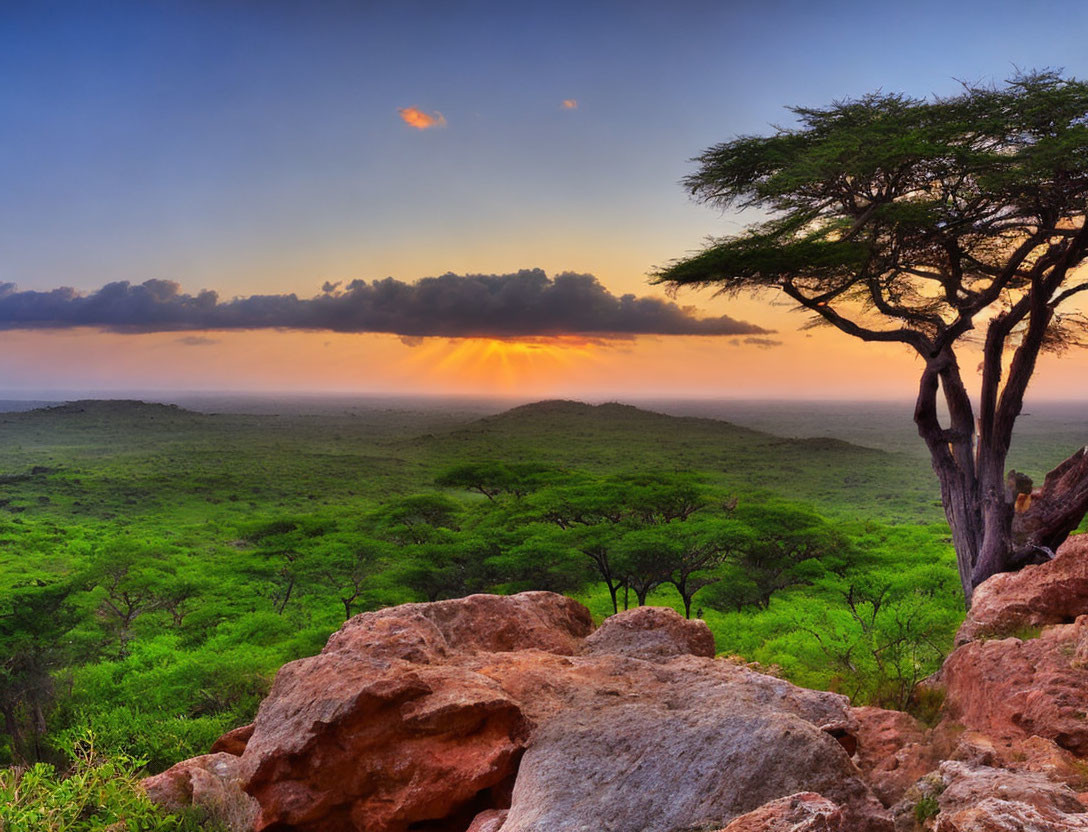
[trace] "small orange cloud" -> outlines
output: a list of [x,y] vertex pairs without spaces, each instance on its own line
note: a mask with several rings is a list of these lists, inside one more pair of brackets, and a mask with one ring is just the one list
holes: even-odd
[[561,104],[562,108],[568,110],[573,110],[578,108],[578,101],[572,98],[563,100]]
[[413,107],[398,108],[398,112],[401,119],[407,124],[413,127],[421,130],[439,127],[445,127],[447,122],[443,115],[439,112],[427,113]]

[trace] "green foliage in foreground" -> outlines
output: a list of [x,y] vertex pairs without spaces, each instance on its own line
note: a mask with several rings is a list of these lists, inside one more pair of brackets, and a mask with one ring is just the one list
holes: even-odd
[[0,769],[0,832],[159,832],[226,832],[226,828],[207,818],[201,810],[172,815],[153,805],[139,783],[139,771],[144,762],[119,752],[108,758],[99,754],[85,738],[78,746],[79,752],[64,771],[48,763],[37,763],[25,768]]

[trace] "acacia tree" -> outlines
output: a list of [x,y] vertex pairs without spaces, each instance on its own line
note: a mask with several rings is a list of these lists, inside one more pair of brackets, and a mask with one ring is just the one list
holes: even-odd
[[[1078,271],[1088,251],[1088,84],[1047,71],[1019,75],[1000,87],[966,86],[960,95],[928,100],[878,93],[820,108],[794,108],[799,125],[765,137],[742,137],[710,148],[697,158],[699,169],[684,181],[696,199],[715,206],[759,209],[767,218],[740,234],[711,241],[702,251],[656,270],[652,280],[670,287],[711,286],[728,295],[765,290],[780,292],[812,315],[812,323],[829,325],[866,342],[901,343],[923,360],[913,420],[930,453],[955,546],[962,586],[968,605],[974,588],[989,576],[1049,556],[1088,512],[1088,456],[1083,449],[1050,473],[1041,489],[1005,467],[1013,430],[1040,353],[1080,344],[1085,319],[1069,306],[1088,286],[1088,277]],[[976,329],[982,331],[978,401],[970,396],[958,360]],[[939,418],[938,401],[942,395],[949,415]]]
[[620,565],[626,565],[631,573],[645,575],[641,592],[639,584],[631,583],[637,592],[640,606],[645,604],[647,590],[666,583],[672,584],[680,595],[685,608],[685,617],[690,619],[693,598],[700,590],[721,580],[714,570],[722,564],[734,540],[742,533],[732,521],[719,519],[705,520],[675,520],[665,524],[645,527],[627,534],[619,544]]
[[731,513],[739,528],[729,538],[729,557],[718,573],[721,580],[709,588],[704,603],[712,608],[741,610],[748,605],[765,611],[776,593],[809,583],[829,571],[841,572],[849,565],[853,555],[849,541],[820,516],[805,508],[782,503],[767,503],[740,506]]
[[579,475],[541,489],[529,498],[540,517],[569,533],[570,545],[588,557],[600,578],[607,586],[614,612],[618,612],[620,589],[628,589],[634,589],[642,604],[647,593],[667,579],[646,557],[625,557],[622,566],[616,562],[616,546],[622,536],[637,529],[660,524],[685,521],[710,501],[705,489],[694,475],[658,472],[653,474],[619,474],[601,478]]

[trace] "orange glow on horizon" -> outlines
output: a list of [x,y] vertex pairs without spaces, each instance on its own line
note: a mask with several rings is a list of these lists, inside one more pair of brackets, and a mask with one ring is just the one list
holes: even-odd
[[[800,332],[782,327],[774,337],[782,345],[764,349],[741,338],[642,336],[618,341],[572,336],[517,339],[403,339],[391,335],[263,330],[256,331],[120,334],[84,329],[56,331],[10,331],[0,333],[0,387],[11,396],[19,391],[198,391],[495,396],[534,398],[624,399],[650,395],[683,398],[910,399],[916,391],[921,365],[909,350],[892,345],[867,345],[828,329]],[[1080,399],[1088,360],[1088,349],[1042,360],[1028,395],[1033,399]],[[976,354],[968,350],[962,357],[963,367],[973,366]]]
[[436,386],[445,387],[452,382],[456,386],[489,389],[502,393],[517,393],[529,378],[534,384],[548,387],[561,382],[574,367],[595,363],[600,348],[592,339],[564,336],[562,337],[504,340],[488,338],[448,339],[429,339],[414,349],[404,362],[414,375]]

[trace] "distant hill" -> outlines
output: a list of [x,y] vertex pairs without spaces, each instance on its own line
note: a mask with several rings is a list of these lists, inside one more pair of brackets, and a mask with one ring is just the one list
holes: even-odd
[[78,415],[84,418],[89,417],[116,418],[156,418],[199,417],[203,415],[176,405],[125,399],[108,400],[86,399],[35,408],[28,413],[55,416]]
[[464,430],[470,431],[477,429],[526,431],[552,427],[592,427],[617,432],[660,429],[694,431],[704,430],[723,431],[750,437],[768,437],[768,434],[720,420],[700,417],[672,416],[626,404],[615,402],[593,405],[571,400],[548,400],[515,407],[496,415],[479,419]]
[[561,399],[524,405],[444,433],[416,437],[402,445],[405,456],[413,456],[435,471],[455,463],[486,459],[536,461],[562,468],[604,471],[631,470],[690,470],[705,473],[709,479],[738,494],[772,493],[817,504],[824,510],[854,515],[860,506],[877,507],[877,513],[897,520],[938,518],[933,501],[938,491],[928,464],[916,457],[864,447],[833,438],[784,438],[712,418],[672,416],[620,403],[593,405]]
[[[32,511],[40,499],[80,501],[83,510],[109,514],[164,500],[219,500],[219,490],[238,500],[248,494],[272,495],[295,507],[371,494],[377,499],[431,488],[438,473],[455,464],[489,459],[539,462],[559,468],[605,472],[694,470],[729,492],[738,495],[772,494],[812,503],[830,514],[877,517],[894,522],[941,519],[935,479],[927,462],[915,456],[867,448],[832,438],[786,438],[717,419],[694,416],[672,416],[620,403],[592,405],[574,401],[542,401],[478,419],[435,411],[358,411],[306,415],[202,414],[177,406],[133,400],[79,400],[21,413],[0,413],[0,473],[20,477],[37,466],[66,471],[45,493],[31,483],[9,497]],[[96,476],[101,481],[93,501],[85,493]],[[207,516],[207,507],[189,503],[197,516]],[[122,494],[116,485],[121,479],[132,486]]]
[[503,442],[526,440],[558,442],[536,450],[563,453],[563,447],[580,447],[586,442],[595,443],[605,439],[612,441],[626,439],[640,442],[650,439],[660,445],[670,447],[691,447],[706,443],[716,451],[723,442],[731,447],[775,447],[781,450],[817,453],[858,454],[870,457],[890,456],[884,452],[825,437],[807,438],[785,438],[713,418],[669,415],[617,402],[593,405],[571,400],[548,400],[515,407],[496,415],[482,418],[439,437],[427,437],[423,442],[437,445],[480,442]]

